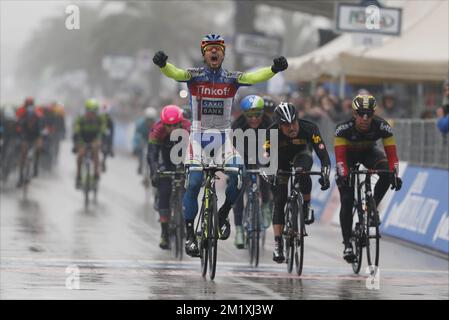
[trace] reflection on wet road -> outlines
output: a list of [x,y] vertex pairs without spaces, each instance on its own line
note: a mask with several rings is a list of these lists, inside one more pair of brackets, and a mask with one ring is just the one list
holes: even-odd
[[[305,267],[301,277],[287,273],[285,264],[276,264],[271,260],[272,232],[268,231],[260,266],[256,269],[249,267],[246,251],[234,249],[232,234],[229,240],[219,242],[219,258],[216,280],[201,279],[199,260],[187,257],[182,262],[174,261],[171,251],[161,251],[158,246],[160,233],[157,217],[152,208],[152,200],[147,200],[136,171],[135,159],[120,155],[110,161],[109,170],[101,179],[98,201],[88,212],[84,211],[82,194],[74,189],[74,160],[70,153],[70,145],[64,144],[59,168],[51,175],[40,177],[32,183],[28,200],[24,201],[12,185],[2,186],[0,206],[1,239],[0,264],[0,299],[253,299],[449,299],[448,260],[416,249],[384,237],[381,242],[379,289],[369,289],[368,274],[354,275],[350,266],[343,261],[340,230],[336,227],[315,224],[310,227],[306,245]],[[79,280],[79,289],[68,290],[74,278]]]

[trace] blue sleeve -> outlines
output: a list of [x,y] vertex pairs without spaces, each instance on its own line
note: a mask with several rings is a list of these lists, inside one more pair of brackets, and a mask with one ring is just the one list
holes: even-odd
[[442,133],[448,133],[449,131],[449,115],[446,116],[438,120],[437,125],[439,129]]

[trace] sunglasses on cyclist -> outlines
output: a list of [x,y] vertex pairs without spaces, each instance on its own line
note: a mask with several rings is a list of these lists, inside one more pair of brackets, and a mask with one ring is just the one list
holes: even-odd
[[222,46],[218,45],[209,45],[205,47],[204,50],[205,52],[209,52],[213,50],[213,49],[224,51]]
[[177,123],[173,124],[164,124],[164,126],[166,126],[168,128],[179,128],[181,127],[181,123]]
[[365,115],[369,118],[373,117],[374,116],[374,112],[370,111],[357,111],[357,115],[360,117],[364,117]]
[[246,118],[252,118],[254,117],[259,118],[263,115],[263,111],[258,111],[256,112],[247,112],[244,114]]

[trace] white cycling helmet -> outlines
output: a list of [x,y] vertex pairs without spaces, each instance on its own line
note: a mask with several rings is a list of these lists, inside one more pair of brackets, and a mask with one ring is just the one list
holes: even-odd
[[144,112],[146,120],[147,119],[156,119],[158,117],[158,113],[156,109],[152,107],[147,107]]

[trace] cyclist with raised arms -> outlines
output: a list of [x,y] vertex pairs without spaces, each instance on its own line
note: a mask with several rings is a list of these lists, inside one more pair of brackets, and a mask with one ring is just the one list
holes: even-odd
[[[171,149],[176,142],[170,141],[170,135],[173,130],[181,128],[189,131],[191,123],[183,118],[183,110],[175,105],[167,105],[162,110],[160,114],[160,120],[153,125],[149,134],[148,143],[147,161],[150,168],[150,176],[153,187],[157,188],[159,193],[159,205],[158,209],[160,218],[161,228],[161,239],[159,245],[161,249],[169,249],[169,233],[168,226],[170,218],[170,209],[171,185],[172,181],[170,177],[159,178],[157,171],[176,171],[176,165],[171,161],[170,156]],[[160,154],[163,162],[159,163]]]
[[[290,163],[293,162],[293,167],[297,168],[301,168],[305,171],[310,171],[313,164],[312,152],[312,148],[320,159],[322,176],[318,181],[322,185],[321,190],[327,190],[330,186],[329,178],[330,170],[330,159],[323,140],[317,125],[309,121],[297,118],[297,114],[295,106],[290,103],[282,102],[275,108],[274,117],[275,122],[269,129],[279,129],[278,148],[278,157],[279,169],[285,171],[290,171],[291,167]],[[275,242],[275,247],[273,253],[273,260],[278,263],[284,262],[285,258],[284,254],[282,233],[285,225],[284,207],[286,203],[288,194],[288,177],[280,176],[270,181],[277,186],[274,196],[273,227]],[[303,207],[305,224],[310,224],[314,222],[313,212],[310,209],[312,182],[309,175],[302,175],[299,177],[300,183],[300,190],[304,200]],[[264,145],[266,152],[271,152],[270,147],[270,141],[268,138]]]
[[[218,34],[209,34],[202,39],[201,48],[205,66],[186,70],[180,69],[167,62],[167,56],[164,52],[160,51],[155,54],[153,61],[160,69],[164,75],[180,82],[186,82],[189,90],[192,115],[191,141],[193,146],[199,144],[200,148],[204,148],[210,143],[217,144],[226,150],[230,150],[223,143],[231,144],[231,142],[224,139],[224,134],[210,135],[207,141],[203,141],[202,133],[207,130],[212,129],[223,131],[230,129],[231,125],[231,110],[234,97],[239,87],[251,85],[268,80],[277,73],[284,70],[288,67],[287,60],[282,56],[274,59],[271,67],[262,68],[254,72],[245,73],[239,72],[231,72],[221,67],[225,56],[225,40]],[[183,204],[187,235],[186,248],[186,254],[199,257],[198,246],[194,232],[194,220],[197,214],[198,208],[197,198],[202,184],[203,172],[192,172],[188,178],[189,182],[184,198]],[[219,211],[220,238],[224,240],[228,238],[230,233],[230,226],[227,218],[231,208],[238,196],[238,175],[234,173],[228,173],[229,180],[226,192],[226,199]],[[243,164],[241,158],[233,152],[225,161],[226,166],[239,167]],[[197,161],[194,165],[200,165]]]
[[[340,195],[341,208],[340,211],[340,223],[342,232],[344,248],[343,257],[348,263],[353,263],[356,257],[350,241],[352,224],[352,213],[354,201],[354,185],[349,180],[349,169],[357,163],[362,163],[367,169],[389,170],[394,173],[389,175],[388,173],[379,174],[379,179],[376,184],[374,190],[374,199],[377,207],[390,186],[397,191],[401,189],[402,181],[398,176],[399,162],[396,150],[396,145],[391,126],[383,119],[375,115],[375,111],[377,106],[374,96],[367,94],[365,95],[357,95],[352,102],[352,118],[345,122],[338,124],[335,131],[335,141],[334,145],[336,158],[337,170],[336,180]],[[384,147],[385,153],[376,146],[376,141],[382,139]]]
[[[250,95],[243,98],[240,103],[240,107],[243,112],[232,124],[232,129],[242,129],[244,133],[248,130],[254,130],[255,141],[251,141],[252,145],[244,144],[244,164],[247,169],[249,165],[254,166],[258,165],[257,161],[258,157],[257,153],[253,155],[257,158],[251,160],[247,157],[251,154],[247,148],[251,147],[257,152],[258,148],[258,129],[267,129],[271,124],[271,120],[264,112],[264,99],[256,95]],[[244,203],[244,192],[241,192],[234,206],[234,221],[236,228],[235,240],[234,244],[239,249],[244,249],[243,226],[242,226]],[[262,210],[263,224],[265,228],[268,228],[271,223],[270,196],[270,186],[265,180],[261,179],[260,182],[260,192],[262,200]]]

